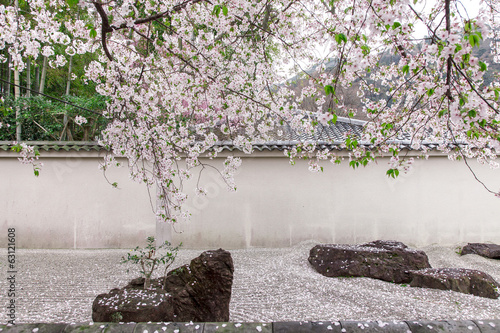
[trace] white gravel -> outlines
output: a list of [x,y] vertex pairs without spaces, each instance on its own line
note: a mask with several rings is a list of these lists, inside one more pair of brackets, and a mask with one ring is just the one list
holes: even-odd
[[[327,278],[314,271],[307,261],[309,251],[316,243],[311,241],[303,243],[292,248],[231,250],[235,267],[232,298],[230,306],[231,320],[240,322],[365,320],[402,320],[489,319],[500,318],[500,301],[449,291],[415,288],[367,278]],[[79,323],[91,321],[91,305],[96,295],[124,285],[138,274],[134,267],[118,263],[127,250],[18,250],[16,254],[17,265],[16,286],[16,323],[53,322]],[[459,256],[456,252],[458,245],[449,247],[433,246],[419,248],[428,254],[432,268],[459,267],[481,270],[491,275],[495,280],[500,281],[500,260],[487,259],[476,255]],[[7,304],[7,256],[4,248],[0,253],[0,312],[3,323],[5,317],[3,304]],[[181,249],[175,267],[187,263],[203,251]]]

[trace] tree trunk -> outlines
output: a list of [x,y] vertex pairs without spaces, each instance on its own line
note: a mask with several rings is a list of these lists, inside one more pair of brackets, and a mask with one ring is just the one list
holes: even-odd
[[[68,73],[66,89],[66,95],[69,95],[70,93],[71,76],[72,72],[72,62],[73,56],[71,56],[70,59]],[[64,118],[63,123],[64,123],[66,127],[68,140],[73,140],[69,126],[67,126],[68,122],[68,117],[66,112],[65,111]]]
[[72,62],[73,56],[70,57],[68,73],[67,79],[66,90],[65,94],[68,95],[69,95],[70,91],[71,76],[72,72]]
[[43,94],[44,92],[45,82],[46,78],[47,64],[47,57],[44,57],[43,59],[43,63],[41,77],[40,82],[39,93]]
[[144,288],[146,290],[151,288],[151,277],[145,277]]
[[35,91],[39,91],[40,83],[40,74],[39,65],[35,63],[35,84],[34,89]]
[[8,81],[5,86],[5,94],[6,96],[10,96],[10,89],[11,75],[11,71],[10,67],[11,57],[9,53],[7,63],[7,81]]
[[27,84],[26,97],[31,97],[31,60],[28,56],[27,65]]
[[[19,70],[15,68],[14,77],[14,97],[16,101],[20,96],[20,83]],[[19,106],[16,106],[16,141],[21,141],[21,123],[19,119],[20,117],[20,110]],[[16,12],[18,11],[19,5],[18,0],[15,0],[15,4]]]
[[[19,71],[15,69],[14,76],[14,97],[16,101],[20,96],[20,88],[19,86],[20,82],[19,75]],[[20,117],[20,110],[19,106],[16,106],[16,141],[21,141],[21,123],[19,119]]]

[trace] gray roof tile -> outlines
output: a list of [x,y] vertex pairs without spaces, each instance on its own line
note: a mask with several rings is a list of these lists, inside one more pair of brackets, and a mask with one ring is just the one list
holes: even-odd
[[[318,129],[315,134],[302,133],[298,134],[291,129],[287,124],[282,127],[283,135],[278,139],[262,143],[254,144],[254,149],[258,151],[272,151],[276,150],[281,151],[291,148],[300,142],[314,142],[319,149],[340,150],[346,150],[340,146],[344,142],[346,134],[355,134],[360,137],[365,121],[338,117],[337,123],[327,126],[319,124]],[[35,146],[38,150],[51,151],[100,151],[105,149],[96,142],[72,141],[34,141],[25,143]],[[401,145],[403,149],[413,150],[411,147],[411,138],[407,135],[403,135],[392,141],[392,143]],[[231,140],[221,140],[216,143],[215,147],[222,148],[223,151],[233,151],[242,149],[235,147]],[[0,141],[0,150],[9,151],[14,143],[8,141]],[[435,142],[424,142],[423,145],[430,150],[436,149],[439,145]],[[366,142],[360,142],[360,145],[368,149],[373,148],[373,144]],[[453,147],[457,145],[451,144],[449,146]]]

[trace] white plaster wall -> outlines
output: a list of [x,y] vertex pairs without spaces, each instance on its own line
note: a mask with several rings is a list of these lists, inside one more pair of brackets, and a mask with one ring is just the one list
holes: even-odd
[[107,174],[109,181],[118,183],[118,190],[108,184],[98,166],[100,159],[97,153],[83,153],[47,152],[41,151],[44,165],[38,178],[34,176],[31,166],[23,165],[10,153],[4,153],[0,158],[0,225],[4,236],[0,235],[0,247],[6,247],[7,228],[16,228],[16,245],[21,248],[131,248],[145,243],[146,236],[155,235],[155,217],[151,207],[146,187],[128,180],[128,168],[111,169]]
[[[345,163],[339,166],[326,164],[323,173],[312,173],[307,170],[307,163],[302,161],[291,167],[283,157],[244,158],[240,173],[237,177],[238,193],[229,193],[214,172],[205,169],[201,182],[209,192],[208,197],[191,199],[189,203],[193,215],[190,221],[179,223],[172,234],[173,243],[183,242],[186,247],[195,248],[217,247],[232,248],[259,247],[287,247],[312,238],[320,242],[347,243],[357,243],[379,239],[394,239],[415,246],[437,243],[445,245],[467,242],[491,242],[500,243],[500,199],[489,193],[475,180],[463,162],[453,162],[440,155],[425,161],[417,160],[413,171],[394,180],[386,176],[387,160],[379,160],[378,164],[354,170]],[[500,189],[500,169],[493,170],[474,161],[469,161],[479,178],[494,190]]]
[[[115,189],[107,183],[97,166],[100,160],[98,153],[56,152],[42,153],[44,166],[39,177],[34,177],[30,166],[21,165],[12,153],[0,152],[0,225],[5,237],[0,236],[0,247],[6,247],[6,230],[15,226],[17,233],[17,246],[24,248],[131,248],[143,244],[147,236],[156,234],[158,239],[171,239],[175,245],[182,241],[185,248],[207,248],[286,247],[311,239],[321,242],[357,243],[379,239],[395,239],[416,246],[438,243],[443,245],[470,242],[489,242],[500,243],[500,201],[475,181],[463,163],[450,161],[445,157],[431,157],[426,161],[417,161],[412,172],[395,180],[386,177],[387,161],[382,159],[375,165],[353,171],[346,163],[339,166],[325,164],[324,173],[312,173],[307,170],[307,163],[303,161],[292,167],[280,152],[260,153],[252,157],[244,156],[242,166],[236,178],[238,189],[236,193],[228,192],[216,172],[207,167],[202,174],[201,183],[210,192],[206,198],[192,195],[188,205],[193,215],[190,221],[180,222],[172,228],[156,224],[146,186],[129,181],[127,168],[113,169],[107,173],[110,182],[118,182],[119,189]],[[471,161],[471,166],[476,170],[478,177],[494,190],[500,189],[500,169],[494,170]],[[184,184],[188,194],[195,184],[193,180]],[[210,161],[220,168],[223,159]]]

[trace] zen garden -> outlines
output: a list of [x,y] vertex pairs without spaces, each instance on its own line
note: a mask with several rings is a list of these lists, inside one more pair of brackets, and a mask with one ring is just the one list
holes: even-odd
[[0,0],[0,206],[2,231],[0,265],[1,332],[152,332],[500,332],[500,167],[500,1],[494,0],[66,0]]

